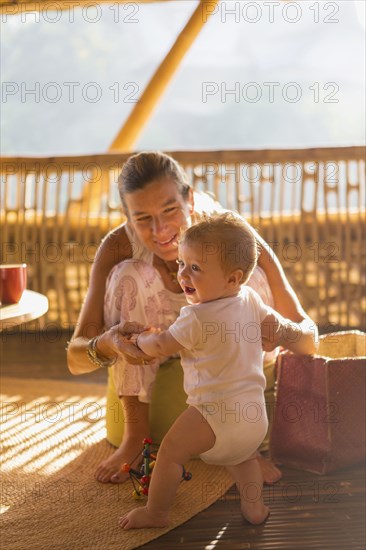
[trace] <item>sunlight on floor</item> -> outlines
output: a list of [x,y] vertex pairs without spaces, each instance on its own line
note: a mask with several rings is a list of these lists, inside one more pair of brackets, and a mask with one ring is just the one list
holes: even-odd
[[105,397],[71,395],[67,396],[63,394],[52,398],[48,396],[30,400],[23,396],[2,396],[2,420],[3,428],[1,436],[2,450],[2,470],[5,475],[20,467],[24,473],[36,472],[42,474],[54,473],[79,456],[89,446],[96,443],[105,438]]
[[225,523],[227,524],[217,533],[216,539],[211,541],[210,544],[205,546],[205,550],[215,550],[215,548],[220,539],[227,529],[229,523]]

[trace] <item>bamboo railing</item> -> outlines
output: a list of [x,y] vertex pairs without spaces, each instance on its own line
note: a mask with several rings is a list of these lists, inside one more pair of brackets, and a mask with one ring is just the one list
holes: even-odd
[[[170,153],[184,166],[194,189],[213,193],[225,207],[238,210],[261,234],[268,243],[272,245],[304,307],[323,330],[365,326],[365,250],[363,236],[365,193],[365,149],[360,147],[294,150],[174,152]],[[85,156],[45,158],[7,157],[1,159],[1,263],[27,262],[28,266],[28,287],[48,295],[51,308],[42,323],[48,328],[68,328],[75,324],[87,288],[90,269],[96,248],[107,231],[123,221],[116,181],[127,154],[106,154]]]

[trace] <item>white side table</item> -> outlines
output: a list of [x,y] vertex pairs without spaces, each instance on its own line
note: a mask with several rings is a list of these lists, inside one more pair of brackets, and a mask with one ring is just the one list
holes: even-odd
[[12,328],[17,325],[31,321],[44,315],[48,310],[49,304],[46,296],[37,292],[25,290],[19,303],[1,306],[0,311],[0,332],[5,329]]

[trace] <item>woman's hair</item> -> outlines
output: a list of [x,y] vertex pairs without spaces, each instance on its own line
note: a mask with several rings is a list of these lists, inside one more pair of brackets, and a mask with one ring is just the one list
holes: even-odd
[[243,276],[240,282],[244,284],[248,279],[257,264],[258,252],[258,245],[253,231],[247,222],[239,216],[229,212],[221,213],[216,212],[210,215],[204,214],[200,221],[182,232],[180,239],[180,244],[197,244],[202,245],[202,261],[205,261],[209,255],[219,253],[221,264],[225,273],[229,273],[240,268],[243,272]]
[[124,201],[125,194],[134,192],[142,189],[150,183],[156,180],[167,179],[171,179],[176,183],[178,190],[182,197],[186,199],[188,196],[190,187],[185,172],[178,162],[168,155],[161,152],[156,152],[141,152],[128,158],[123,167],[118,180],[118,185],[120,197],[125,210],[127,212],[126,202]]

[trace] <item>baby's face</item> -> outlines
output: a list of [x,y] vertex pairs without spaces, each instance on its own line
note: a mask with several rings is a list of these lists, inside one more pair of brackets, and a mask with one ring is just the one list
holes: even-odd
[[225,274],[220,259],[220,250],[211,243],[203,244],[188,244],[184,243],[178,247],[178,280],[186,296],[188,303],[193,304],[198,304],[236,295],[240,289],[240,285],[234,285],[229,274]]

